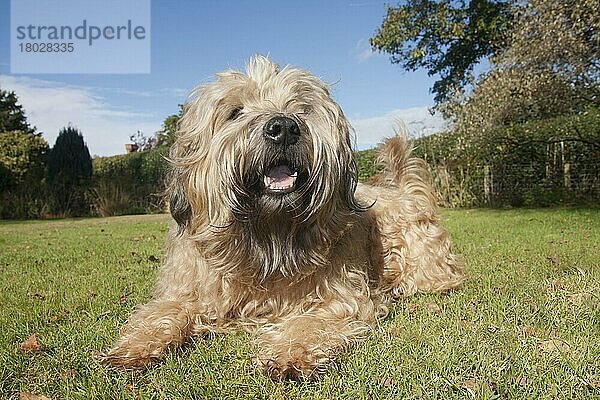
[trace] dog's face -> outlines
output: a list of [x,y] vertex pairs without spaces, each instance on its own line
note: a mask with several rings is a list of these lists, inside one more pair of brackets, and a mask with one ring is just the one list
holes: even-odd
[[355,210],[360,208],[355,199],[356,173],[350,143],[349,125],[338,105],[331,99],[326,85],[305,71],[289,67],[282,69],[264,57],[256,56],[249,62],[246,74],[230,71],[218,75],[215,82],[197,89],[185,107],[177,138],[170,155],[172,164],[169,190],[172,214],[181,227],[195,220],[218,226],[230,223],[232,219],[259,222],[289,220],[308,223],[316,217],[333,218],[336,210]]

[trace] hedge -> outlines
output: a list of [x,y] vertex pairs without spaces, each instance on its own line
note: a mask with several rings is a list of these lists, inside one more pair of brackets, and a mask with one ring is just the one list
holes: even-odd
[[598,203],[600,197],[600,109],[590,108],[585,113],[559,116],[554,118],[511,125],[469,136],[457,131],[442,133],[416,139],[414,154],[427,161],[437,192],[441,193],[440,204],[452,207],[466,207],[486,205],[499,206],[545,206],[564,203]]
[[46,159],[49,147],[46,141],[38,135],[20,131],[10,131],[8,132],[0,132],[0,218],[17,218],[21,219],[34,218],[40,218],[49,211],[46,203],[47,193],[44,178]]
[[127,214],[163,212],[164,208],[162,197],[164,190],[164,177],[167,167],[166,157],[168,153],[168,148],[161,147],[152,150],[108,157],[97,157],[93,159],[93,188],[90,194],[92,206],[95,213],[102,216]]

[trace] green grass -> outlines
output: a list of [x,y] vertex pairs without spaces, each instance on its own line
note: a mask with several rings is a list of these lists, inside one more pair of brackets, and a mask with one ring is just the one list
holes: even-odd
[[[17,399],[22,391],[56,399],[120,398],[300,398],[315,399],[520,398],[598,399],[600,395],[600,211],[593,209],[553,209],[549,210],[504,210],[444,211],[445,223],[453,235],[456,250],[466,257],[469,279],[462,288],[444,296],[418,295],[400,302],[368,341],[340,357],[336,367],[317,383],[274,383],[255,371],[250,362],[249,335],[242,333],[201,340],[167,356],[165,362],[144,373],[123,373],[102,367],[93,360],[92,353],[110,345],[133,307],[147,299],[162,250],[168,218],[162,215],[36,222],[0,222],[0,398]],[[19,345],[35,332],[42,351],[35,353],[22,352]]]

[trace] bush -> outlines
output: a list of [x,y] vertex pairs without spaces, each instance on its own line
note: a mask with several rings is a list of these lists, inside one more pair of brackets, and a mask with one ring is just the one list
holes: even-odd
[[357,165],[358,180],[362,182],[368,181],[371,178],[383,170],[383,166],[377,163],[377,155],[375,149],[367,149],[369,150],[356,151],[354,154],[355,161]]
[[102,216],[115,215],[162,212],[164,208],[162,197],[164,189],[164,177],[167,167],[167,162],[165,158],[168,152],[166,146],[152,150],[108,157],[98,157],[93,160],[93,188],[91,196],[92,205],[95,213]]
[[33,134],[19,131],[0,132],[0,187],[2,190],[11,189],[19,185],[40,181],[44,178],[44,173],[48,148],[47,142],[42,138]]
[[86,197],[92,175],[92,161],[87,147],[79,130],[73,127],[69,126],[60,131],[55,143],[48,157],[47,183],[52,197],[52,214],[60,216],[81,216],[89,214],[89,204]]
[[31,133],[25,133],[20,131],[0,132],[0,218],[40,218],[48,211],[45,194],[44,176],[48,149],[48,143],[40,137]]
[[[152,150],[108,157],[97,157],[93,159],[93,187],[90,193],[90,199],[95,214],[103,216],[130,214],[163,212],[166,208],[162,197],[164,190],[164,178],[168,164],[166,160],[168,153],[167,146],[157,148]],[[376,164],[376,155],[374,149],[355,152],[359,180],[365,181],[382,170],[381,166]]]
[[562,203],[597,202],[600,198],[600,174],[597,169],[600,164],[600,109],[591,108],[580,114],[566,115],[548,119],[517,124],[491,130],[477,137],[467,136],[457,130],[416,139],[414,154],[426,160],[430,167],[438,191],[444,194],[442,203],[447,206],[466,207],[483,205],[506,206],[545,206]]

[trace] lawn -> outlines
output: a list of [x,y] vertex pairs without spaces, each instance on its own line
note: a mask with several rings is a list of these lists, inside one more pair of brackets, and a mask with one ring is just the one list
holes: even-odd
[[[148,298],[167,230],[168,216],[161,215],[32,222],[0,222],[0,398],[17,399],[32,394],[53,399],[190,398],[358,399],[549,398],[580,399],[600,398],[600,211],[596,209],[552,209],[544,210],[444,210],[444,223],[453,235],[456,250],[465,256],[469,278],[462,288],[443,296],[419,295],[401,301],[368,341],[341,356],[335,368],[320,380],[312,383],[272,382],[252,369],[248,335],[244,333],[200,340],[166,357],[165,362],[143,373],[123,373],[96,364],[91,354],[112,344],[121,325],[135,306]],[[26,342],[35,333],[35,341]]]

